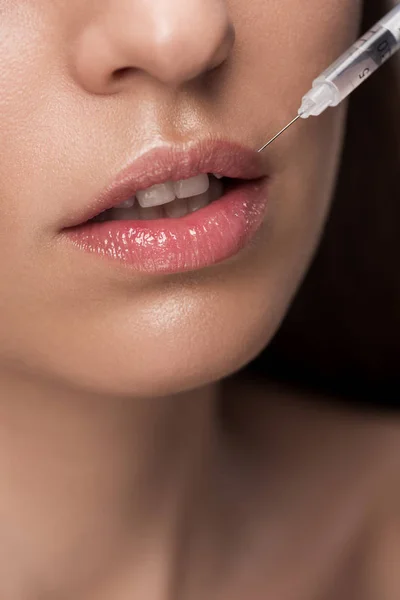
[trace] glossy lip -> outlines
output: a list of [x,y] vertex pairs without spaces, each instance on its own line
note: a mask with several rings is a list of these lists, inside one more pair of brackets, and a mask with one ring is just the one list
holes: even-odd
[[[159,148],[145,154],[121,172],[110,186],[84,210],[75,213],[61,233],[78,248],[124,264],[139,272],[168,274],[200,269],[225,260],[238,253],[254,236],[263,222],[267,200],[267,186],[268,182],[258,153],[229,142],[218,141],[193,144],[182,147],[170,146]],[[136,220],[96,222],[87,222],[101,212],[122,203],[138,191],[159,183],[189,178],[201,173],[213,173],[240,180],[219,199],[198,211],[176,219],[170,218],[142,221]]]
[[189,144],[183,147],[169,146],[157,148],[143,155],[122,171],[110,185],[96,198],[89,203],[87,207],[76,209],[64,225],[65,228],[72,227],[85,223],[105,210],[115,207],[131,197],[138,191],[168,181],[176,181],[193,177],[200,174],[211,173],[235,179],[253,180],[265,176],[260,154],[237,144],[223,141],[209,142],[204,142]]

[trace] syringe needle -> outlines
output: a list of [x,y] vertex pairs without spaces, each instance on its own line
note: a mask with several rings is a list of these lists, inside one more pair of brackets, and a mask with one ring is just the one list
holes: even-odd
[[260,148],[258,152],[263,151],[301,117],[305,119],[322,114],[329,107],[336,107],[356,89],[362,84],[393,55],[400,50],[400,3],[395,0],[395,7],[366,34],[313,81],[312,87],[303,98],[298,115],[265,145]]
[[292,125],[301,117],[301,114],[299,114],[287,125],[277,134],[268,142],[257,151],[261,152],[266,148],[279,137]]

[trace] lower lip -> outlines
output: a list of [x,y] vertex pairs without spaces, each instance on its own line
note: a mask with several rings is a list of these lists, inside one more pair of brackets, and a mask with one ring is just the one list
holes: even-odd
[[263,179],[244,183],[225,193],[223,197],[196,212],[189,214],[184,217],[143,221],[110,221],[84,224],[64,231],[68,239],[81,250],[125,264],[140,272],[170,274],[201,269],[223,261],[235,255],[251,241],[263,222],[267,200],[267,180]]

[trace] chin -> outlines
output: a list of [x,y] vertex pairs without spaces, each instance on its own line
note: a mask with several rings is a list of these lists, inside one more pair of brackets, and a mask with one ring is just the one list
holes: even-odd
[[[267,244],[260,243],[235,260],[212,268],[175,277],[155,278],[140,287],[137,282],[128,280],[116,288],[89,286],[90,293],[73,289],[64,293],[66,299],[61,305],[51,301],[36,319],[25,320],[19,326],[19,334],[13,338],[19,345],[12,350],[33,381],[51,383],[60,392],[102,397],[147,398],[168,396],[202,387],[228,377],[249,363],[271,341],[284,317],[304,271],[305,263],[299,260],[290,245],[283,246],[287,254],[280,253],[281,261],[276,260],[276,251]],[[79,291],[80,302],[75,301]]]
[[[253,316],[249,320],[243,313],[241,321],[215,314],[205,323],[199,318],[171,331],[147,330],[147,335],[135,336],[135,328],[121,330],[117,327],[104,329],[102,334],[87,331],[79,343],[76,336],[69,340],[64,334],[62,341],[63,353],[54,351],[46,355],[46,363],[37,363],[38,356],[33,359],[37,364],[32,364],[32,373],[56,385],[58,389],[88,396],[131,398],[151,398],[168,396],[200,388],[223,379],[239,370],[254,358],[271,339],[277,328],[277,323],[271,319],[264,319],[264,326]],[[60,340],[53,340],[51,344],[55,349],[61,347]],[[97,340],[94,345],[90,343],[90,339]]]

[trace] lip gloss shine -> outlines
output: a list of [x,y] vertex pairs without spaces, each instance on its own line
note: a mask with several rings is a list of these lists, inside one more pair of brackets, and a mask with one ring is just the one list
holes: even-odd
[[[263,222],[267,200],[268,180],[262,170],[259,154],[230,142],[199,143],[189,148],[180,149],[175,147],[157,149],[143,156],[122,172],[110,186],[84,210],[75,215],[61,233],[80,250],[122,263],[137,271],[148,273],[174,273],[200,269],[225,260],[239,252],[251,239]],[[212,173],[235,180],[234,185],[229,185],[221,198],[196,211],[180,218],[166,218],[154,220],[116,220],[100,222],[90,221],[96,214],[119,204],[133,195],[138,191],[159,183],[190,178],[201,173]]]

